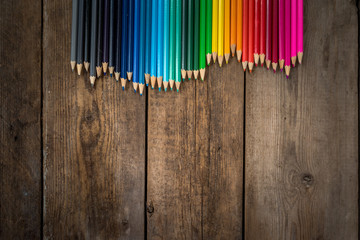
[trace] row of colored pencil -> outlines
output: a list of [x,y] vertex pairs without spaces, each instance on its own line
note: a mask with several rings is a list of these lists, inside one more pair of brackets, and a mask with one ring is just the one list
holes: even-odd
[[211,57],[222,66],[224,57],[227,64],[231,55],[237,55],[238,62],[242,63],[245,72],[248,66],[250,71],[260,62],[262,66],[264,62],[269,70],[271,63],[275,72],[278,64],[281,70],[285,67],[287,78],[290,73],[290,62],[294,67],[297,59],[301,64],[303,53],[303,0],[73,0],[71,44],[71,66],[73,70],[77,67],[79,76],[83,67],[90,72],[90,81],[93,86],[96,78],[109,72],[117,81],[121,80],[122,87],[125,88],[127,80],[132,81],[135,92],[139,89],[140,94],[143,94],[145,83],[155,88],[156,81],[160,91],[163,85],[165,92],[170,84],[171,90],[175,85],[178,91],[182,78],[199,78],[204,79],[206,64],[210,65]]

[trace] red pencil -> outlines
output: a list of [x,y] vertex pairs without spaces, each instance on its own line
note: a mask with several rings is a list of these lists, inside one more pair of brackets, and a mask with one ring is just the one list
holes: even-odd
[[278,0],[273,0],[273,9],[272,32],[272,65],[274,72],[276,72],[278,61]]
[[263,66],[265,59],[266,40],[266,0],[260,0],[260,39],[260,58],[261,66]]
[[259,61],[260,45],[260,0],[255,0],[255,32],[254,49],[254,57],[255,65],[257,66]]
[[255,9],[255,0],[249,0],[249,51],[248,55],[249,61],[249,70],[251,74],[253,68],[254,62],[254,23],[255,17],[254,19]]
[[272,44],[272,0],[267,0],[267,5],[266,30],[266,64],[268,70],[270,67],[272,56],[271,52]]
[[249,23],[248,25],[249,19],[249,0],[243,0],[243,45],[242,62],[243,68],[245,72],[247,67],[248,61],[248,52],[249,48],[248,44],[249,36]]

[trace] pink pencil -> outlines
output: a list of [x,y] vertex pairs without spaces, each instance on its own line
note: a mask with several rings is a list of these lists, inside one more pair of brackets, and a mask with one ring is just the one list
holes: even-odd
[[297,53],[299,64],[301,64],[303,56],[303,0],[297,0]]
[[291,53],[290,52],[291,48],[290,44],[291,40],[291,26],[290,28],[291,22],[291,16],[290,18],[291,12],[290,13],[291,6],[290,8],[291,3],[289,2],[292,0],[285,0],[285,72],[288,79],[290,72]]
[[284,20],[285,0],[279,0],[279,66],[281,71],[283,71],[285,55],[285,24]]
[[257,66],[259,61],[260,47],[260,10],[261,6],[260,4],[260,0],[255,0],[255,33],[254,50],[254,57],[255,65]]
[[[271,54],[272,52],[272,29],[272,2],[273,0],[266,0],[267,4],[266,13],[266,51],[265,60],[267,69],[269,70],[272,58]],[[277,0],[274,0],[275,1]]]
[[278,62],[278,0],[273,0],[273,13],[272,18],[273,16],[272,23],[272,66],[275,74],[277,68]]
[[297,50],[297,20],[297,0],[291,0],[291,60],[293,67],[295,67]]

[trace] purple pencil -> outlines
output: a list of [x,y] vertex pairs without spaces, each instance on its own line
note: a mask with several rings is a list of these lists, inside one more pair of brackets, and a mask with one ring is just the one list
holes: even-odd
[[272,27],[272,66],[275,73],[277,68],[278,62],[278,0],[273,0],[273,4]]
[[303,0],[297,0],[297,53],[299,64],[301,64],[303,56]]

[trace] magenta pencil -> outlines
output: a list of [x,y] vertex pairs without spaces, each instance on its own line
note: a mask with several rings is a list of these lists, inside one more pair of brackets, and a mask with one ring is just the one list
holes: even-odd
[[273,6],[272,24],[272,66],[275,73],[277,68],[278,62],[278,0],[273,0]]
[[260,0],[255,0],[255,28],[254,49],[254,57],[255,65],[257,66],[259,61],[260,47],[260,13],[261,9]]
[[273,0],[266,0],[267,4],[266,13],[266,52],[265,57],[267,69],[271,68],[270,67],[272,56],[271,54],[272,42],[272,2]]
[[303,56],[303,0],[297,0],[297,53],[299,64],[301,64]]
[[297,10],[297,0],[291,0],[291,60],[293,67],[295,67],[297,50]]
[[279,66],[281,71],[283,71],[285,55],[285,25],[284,21],[285,7],[285,0],[279,0]]
[[291,0],[285,0],[285,70],[287,78],[289,77],[290,71],[291,53],[291,48],[290,44],[291,40],[291,19],[290,14],[291,16],[290,8],[291,10],[290,4],[291,6]]

